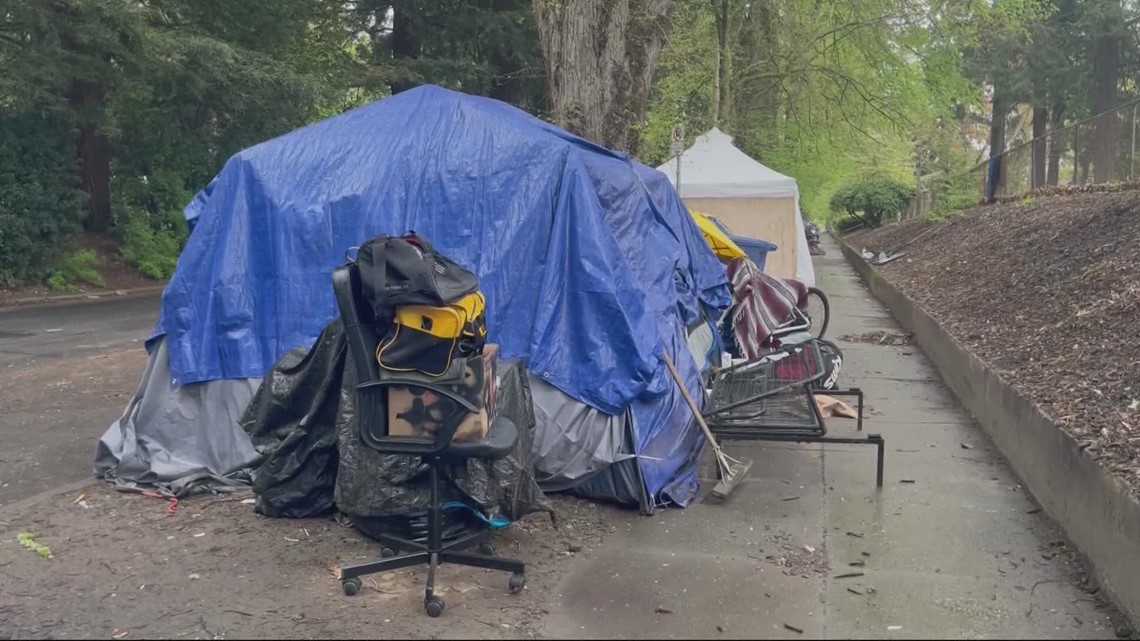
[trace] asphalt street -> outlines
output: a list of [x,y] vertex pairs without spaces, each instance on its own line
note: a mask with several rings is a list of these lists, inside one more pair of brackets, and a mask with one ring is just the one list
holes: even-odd
[[147,361],[143,342],[153,328],[159,306],[158,297],[80,303],[66,306],[0,309],[0,506],[76,481],[91,477],[95,445],[106,428],[120,415],[135,390]]

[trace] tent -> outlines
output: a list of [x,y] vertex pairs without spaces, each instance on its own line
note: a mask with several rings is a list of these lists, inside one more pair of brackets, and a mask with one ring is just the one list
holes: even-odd
[[662,349],[672,353],[693,396],[702,396],[697,359],[685,356],[692,332],[707,333],[708,320],[730,300],[724,271],[670,183],[660,173],[496,101],[426,85],[325,120],[237,153],[184,211],[193,230],[164,294],[156,329],[148,342],[152,363],[126,413],[105,433],[96,459],[96,474],[125,482],[158,485],[170,491],[194,479],[223,482],[258,462],[232,416],[276,360],[293,348],[311,345],[336,313],[329,276],[355,245],[376,234],[416,231],[478,275],[487,300],[489,338],[500,345],[501,358],[520,358],[529,370],[538,422],[534,446],[536,473],[548,489],[571,489],[639,505],[647,511],[660,504],[686,504],[697,492],[696,463],[704,441],[663,365]]
[[[732,137],[715,127],[696,139],[693,145],[680,155],[681,170],[679,193],[689,207],[713,216],[728,226],[734,234],[768,241],[777,245],[778,249],[768,256],[765,271],[777,277],[798,279],[810,286],[814,285],[814,273],[799,205],[799,194],[796,181],[761,164],[734,146]],[[676,182],[678,157],[656,168],[672,183]]]

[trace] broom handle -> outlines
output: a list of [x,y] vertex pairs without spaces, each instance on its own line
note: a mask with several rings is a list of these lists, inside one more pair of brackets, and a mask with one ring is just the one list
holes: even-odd
[[720,452],[720,447],[697,406],[685,386],[672,360],[667,351],[663,350],[664,359],[667,366],[682,395],[692,412],[696,421],[702,429],[707,439],[717,452]]

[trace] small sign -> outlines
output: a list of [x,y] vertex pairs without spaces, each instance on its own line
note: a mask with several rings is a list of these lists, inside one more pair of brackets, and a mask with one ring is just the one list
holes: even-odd
[[682,126],[678,125],[672,129],[671,134],[670,142],[676,144],[683,143],[684,139],[684,131]]
[[677,156],[681,154],[684,150],[684,142],[672,142],[670,145],[670,156]]

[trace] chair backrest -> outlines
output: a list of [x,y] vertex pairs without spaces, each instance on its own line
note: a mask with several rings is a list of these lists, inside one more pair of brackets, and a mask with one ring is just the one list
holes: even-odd
[[[356,394],[358,431],[362,442],[375,450],[388,453],[417,454],[427,456],[441,452],[449,446],[459,425],[469,413],[478,411],[478,407],[460,393],[459,383],[463,381],[465,371],[469,367],[466,359],[456,359],[448,373],[437,378],[414,372],[390,372],[379,367],[375,354],[387,321],[376,317],[370,302],[365,298],[357,265],[350,263],[333,271],[333,289],[344,327],[348,347],[353,359],[357,378]],[[445,407],[444,418],[433,440],[410,437],[388,435],[387,391],[390,386],[402,386],[432,391],[438,396]],[[482,362],[474,369],[482,377]]]

